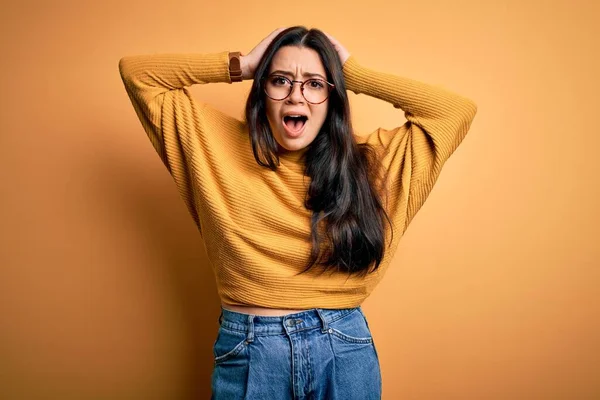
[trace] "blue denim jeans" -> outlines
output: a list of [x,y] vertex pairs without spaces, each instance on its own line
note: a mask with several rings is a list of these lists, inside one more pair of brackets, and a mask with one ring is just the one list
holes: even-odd
[[360,307],[345,309],[326,309],[316,308],[283,316],[263,316],[240,313],[221,308],[220,326],[213,349],[214,357],[214,368],[212,374],[212,400],[263,399],[275,400],[291,399],[364,400],[381,398],[381,377],[379,359],[367,321]]

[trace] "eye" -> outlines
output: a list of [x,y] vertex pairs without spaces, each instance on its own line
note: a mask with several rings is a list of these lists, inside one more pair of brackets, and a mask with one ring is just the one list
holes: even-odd
[[281,76],[274,76],[270,79],[270,83],[275,86],[283,86],[287,84],[288,84],[288,82],[286,78]]
[[310,80],[308,84],[309,88],[314,89],[320,89],[324,88],[324,83],[319,80]]

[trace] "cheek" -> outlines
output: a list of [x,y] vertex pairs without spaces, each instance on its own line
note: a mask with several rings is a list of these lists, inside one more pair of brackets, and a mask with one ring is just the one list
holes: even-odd
[[268,117],[270,121],[274,122],[275,119],[279,113],[278,105],[274,103],[271,101],[267,100],[266,105],[266,112]]
[[314,120],[320,129],[326,119],[328,110],[326,106],[321,109],[316,110],[313,112],[313,116]]

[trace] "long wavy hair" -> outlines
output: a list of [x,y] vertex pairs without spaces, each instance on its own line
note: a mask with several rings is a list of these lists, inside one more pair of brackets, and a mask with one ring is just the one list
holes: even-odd
[[349,104],[344,81],[342,66],[338,54],[326,35],[318,29],[308,29],[303,26],[295,26],[280,32],[270,43],[256,69],[252,86],[246,104],[245,114],[255,159],[259,165],[275,170],[279,164],[278,147],[267,118],[264,86],[273,58],[279,49],[285,46],[309,47],[318,53],[326,71],[328,81],[335,85],[329,96],[327,116],[317,136],[307,147],[302,157],[304,164],[304,175],[311,178],[304,204],[307,209],[312,211],[311,224],[311,236],[312,250],[306,267],[301,273],[306,272],[317,264],[322,266],[323,272],[329,269],[363,276],[377,269],[382,261],[385,249],[385,218],[392,225],[381,202],[381,168],[376,150],[367,144],[357,144],[352,129]]

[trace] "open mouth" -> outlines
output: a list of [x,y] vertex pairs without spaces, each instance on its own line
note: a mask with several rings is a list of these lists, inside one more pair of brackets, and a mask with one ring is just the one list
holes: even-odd
[[292,132],[297,132],[301,131],[305,124],[308,119],[306,116],[285,116],[284,119],[284,123],[288,130]]

